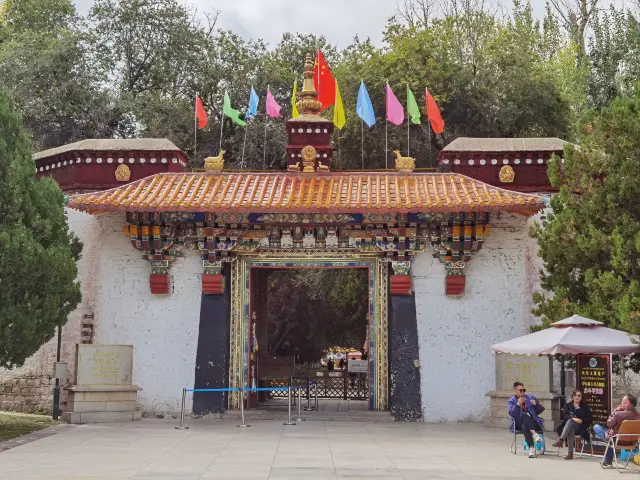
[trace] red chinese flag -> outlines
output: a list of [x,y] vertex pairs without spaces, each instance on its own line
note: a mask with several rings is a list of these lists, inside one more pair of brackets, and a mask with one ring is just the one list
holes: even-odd
[[322,104],[322,110],[334,105],[336,93],[335,86],[335,80],[322,54],[321,50],[318,50],[314,66],[314,86],[319,95],[318,99]]
[[202,101],[198,95],[196,98],[196,117],[198,121],[198,128],[205,128],[208,123],[208,119],[207,114],[204,108]]
[[437,134],[441,134],[443,132],[445,124],[438,106],[434,99],[426,88],[426,108],[427,116],[430,122],[432,130]]

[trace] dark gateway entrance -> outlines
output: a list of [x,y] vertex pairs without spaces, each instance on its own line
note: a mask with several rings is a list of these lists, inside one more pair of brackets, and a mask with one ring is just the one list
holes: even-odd
[[[252,303],[255,307],[252,313],[251,336],[252,384],[262,387],[280,387],[288,385],[291,376],[295,377],[295,383],[312,384],[309,394],[322,399],[360,400],[364,409],[369,397],[368,340],[368,318],[369,314],[368,269],[362,268],[284,268],[278,269],[254,268],[251,273]],[[254,394],[249,401],[249,407],[261,407],[286,406],[279,400],[287,397],[287,392],[279,390]]]

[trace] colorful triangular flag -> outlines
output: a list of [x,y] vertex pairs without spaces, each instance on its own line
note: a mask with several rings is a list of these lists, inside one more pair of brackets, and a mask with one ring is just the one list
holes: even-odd
[[445,124],[444,120],[442,118],[440,110],[435,100],[427,89],[425,89],[426,97],[426,108],[427,116],[430,122],[432,130],[437,134],[441,134],[443,132]]
[[336,94],[335,99],[333,122],[336,127],[341,130],[346,123],[345,113],[340,91],[336,80],[335,86],[335,90]]
[[230,118],[237,124],[242,126],[246,126],[246,124],[243,120],[239,118],[240,112],[232,108],[230,98],[226,90],[225,91],[223,106],[223,114]]
[[269,117],[280,117],[282,116],[280,112],[281,107],[276,101],[270,90],[269,86],[268,88],[266,102],[266,112]]
[[201,129],[206,127],[208,123],[208,117],[203,105],[201,98],[198,96],[196,96],[196,105],[195,116],[198,121],[198,128]]
[[387,82],[386,87],[386,113],[388,121],[395,125],[401,125],[404,121],[404,110],[401,104],[393,92],[389,84]]
[[300,116],[297,107],[297,80],[294,80],[292,95],[292,118],[297,118]]
[[367,124],[368,128],[376,124],[376,119],[372,104],[367,90],[365,85],[363,81],[361,81],[357,99],[356,114]]

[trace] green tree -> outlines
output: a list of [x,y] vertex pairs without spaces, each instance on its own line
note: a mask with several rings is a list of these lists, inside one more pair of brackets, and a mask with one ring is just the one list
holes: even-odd
[[640,333],[640,184],[637,180],[640,175],[640,88],[633,99],[615,99],[612,104],[599,112],[594,110],[585,113],[580,138],[580,147],[567,147],[563,164],[554,158],[549,169],[552,184],[560,189],[560,193],[551,199],[552,212],[544,222],[532,229],[532,236],[538,240],[544,265],[541,278],[543,292],[533,295],[536,306],[534,313],[542,317],[544,325],[575,313],[599,320],[614,328],[619,328],[635,333]]
[[53,335],[56,327],[66,323],[68,314],[75,309],[81,299],[76,262],[80,258],[81,246],[79,239],[69,232],[65,214],[63,194],[55,182],[49,178],[36,180],[34,175],[35,165],[32,155],[31,143],[21,124],[21,118],[6,91],[0,91],[0,291],[0,367],[9,368],[19,366]]
[[71,0],[7,0],[0,15],[0,84],[9,89],[24,114],[25,129],[33,136],[37,149],[45,149],[87,138],[113,137],[120,119],[118,103],[103,86],[103,72],[95,60],[90,34],[77,16]]
[[367,325],[368,295],[367,271],[363,269],[301,269],[299,270],[273,270],[269,276],[269,293],[267,297],[268,304],[269,340],[267,352],[279,355],[294,355],[302,362],[317,362],[327,348],[336,346],[360,350],[365,342]]

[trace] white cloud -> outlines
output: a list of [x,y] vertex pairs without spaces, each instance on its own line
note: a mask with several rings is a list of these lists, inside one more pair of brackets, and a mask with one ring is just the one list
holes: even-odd
[[[362,40],[368,37],[378,46],[382,40],[382,35],[387,19],[395,13],[399,0],[216,0],[181,0],[197,9],[201,13],[219,11],[218,27],[232,30],[246,39],[263,39],[273,47],[286,32],[310,33],[325,36],[329,42],[340,47],[346,47],[357,34]],[[531,0],[536,17],[543,18],[546,0]],[[74,0],[79,12],[86,15],[94,0]],[[512,0],[488,0],[492,3],[501,3],[510,10]],[[612,0],[619,7],[624,0]]]
[[[313,0],[186,0],[188,4],[198,9],[200,13],[219,11],[218,27],[232,30],[246,39],[256,39],[261,38],[273,46],[281,39],[283,33],[290,32],[309,33],[325,36],[329,42],[341,47],[347,46],[356,34],[363,38],[369,37],[377,44],[381,43],[383,29],[388,18],[396,11],[396,0],[325,0],[321,2]],[[75,0],[79,13],[86,14],[94,0]]]

